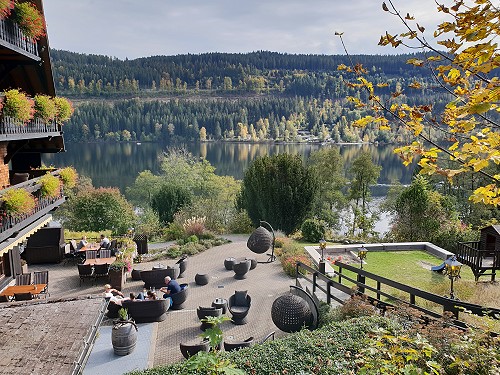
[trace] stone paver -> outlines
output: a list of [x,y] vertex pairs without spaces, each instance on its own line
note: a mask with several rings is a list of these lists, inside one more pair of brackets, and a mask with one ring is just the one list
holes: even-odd
[[[294,280],[285,275],[279,262],[260,264],[248,273],[246,279],[240,280],[234,279],[234,272],[224,269],[224,259],[228,257],[253,257],[260,261],[266,261],[269,257],[265,254],[254,254],[246,247],[247,236],[231,236],[232,243],[209,249],[204,252],[188,258],[188,264],[183,278],[178,279],[178,283],[189,283],[188,299],[183,310],[176,311],[170,310],[165,321],[153,324],[158,325],[153,332],[157,332],[156,338],[152,338],[155,342],[151,349],[154,353],[154,365],[173,363],[183,359],[179,349],[180,342],[196,339],[201,332],[195,309],[199,306],[209,306],[216,297],[228,299],[237,290],[247,290],[252,299],[252,305],[248,317],[248,324],[238,326],[226,321],[222,326],[225,338],[239,340],[253,336],[258,342],[272,331],[276,331],[277,337],[284,335],[273,323],[271,317],[271,307],[274,300],[279,296],[289,291],[289,286],[294,284]],[[59,298],[79,296],[97,296],[102,295],[105,280],[99,280],[97,285],[92,285],[88,279],[80,285],[77,267],[71,264],[48,264],[46,265],[33,265],[28,268],[32,271],[49,269],[49,291],[52,298]],[[123,291],[125,295],[132,291],[137,292],[142,290],[143,283],[129,278]],[[210,275],[209,284],[202,286],[196,285],[194,281],[196,273],[206,273]],[[133,266],[138,269],[149,269],[158,262],[146,262]],[[174,259],[160,262],[167,265],[175,263]]]

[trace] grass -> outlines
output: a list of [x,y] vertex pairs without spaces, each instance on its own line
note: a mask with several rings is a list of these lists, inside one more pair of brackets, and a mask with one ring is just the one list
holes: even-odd
[[[448,276],[438,272],[430,271],[429,266],[442,264],[442,260],[426,252],[420,251],[396,251],[392,252],[368,252],[363,269],[372,273],[394,280],[403,284],[439,295],[446,296],[450,295],[450,281]],[[484,277],[484,282],[477,283],[469,266],[463,266],[461,270],[461,278],[454,282],[454,293],[460,300],[488,307],[500,308],[500,288],[498,284],[487,282],[488,277]],[[382,291],[404,300],[409,301],[408,294],[392,288],[382,285]],[[438,305],[417,298],[417,304],[441,313],[443,309]],[[482,318],[471,317],[461,313],[460,318],[471,323],[480,324]],[[356,278],[354,273],[343,270],[343,274],[352,278]],[[375,288],[377,282],[367,279],[367,284]],[[494,324],[494,331],[500,331],[500,321]],[[343,279],[343,285],[354,285]],[[351,265],[359,268],[359,263],[351,263]],[[375,294],[367,291],[370,295],[375,296]],[[335,270],[339,268],[333,265]]]

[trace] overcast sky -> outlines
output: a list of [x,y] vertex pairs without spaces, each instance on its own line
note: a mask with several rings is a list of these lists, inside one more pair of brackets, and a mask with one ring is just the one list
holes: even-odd
[[[294,53],[317,54],[343,54],[339,38],[334,36],[335,31],[344,32],[343,37],[350,54],[385,54],[402,53],[407,51],[390,47],[381,47],[377,45],[381,35],[388,31],[392,34],[403,31],[402,25],[391,15],[383,11],[379,0],[188,0],[179,1],[157,0],[43,0],[51,48],[91,54],[99,54],[126,59],[159,55],[195,54],[207,52],[250,52],[260,50]],[[403,14],[410,13],[429,31],[433,29],[442,15],[437,12],[434,0],[392,0]]]

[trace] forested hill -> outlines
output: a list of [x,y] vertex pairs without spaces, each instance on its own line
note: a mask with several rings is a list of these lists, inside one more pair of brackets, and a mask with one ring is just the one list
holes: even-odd
[[[337,66],[341,64],[350,65],[349,57],[341,55],[299,55],[270,52],[256,52],[243,54],[215,53],[178,55],[174,56],[156,56],[131,60],[125,60],[99,55],[89,55],[57,50],[51,50],[56,86],[60,94],[101,95],[118,92],[127,92],[141,90],[178,90],[194,89],[205,90],[259,91],[276,89],[280,92],[303,96],[321,94],[318,85],[328,85],[328,78],[338,77]],[[407,59],[416,55],[353,55],[351,61],[361,64],[375,74],[405,78],[427,75],[426,71],[406,64]]]
[[[360,130],[349,125],[367,112],[363,109],[356,108],[345,100],[346,96],[359,94],[345,83],[345,79],[356,79],[337,69],[338,65],[362,64],[368,71],[369,79],[375,83],[385,83],[376,92],[383,97],[390,97],[391,93],[398,92],[397,100],[411,104],[431,103],[441,106],[449,99],[434,83],[429,71],[406,64],[407,60],[418,55],[383,56],[379,55],[336,56],[316,55],[296,55],[268,52],[258,52],[243,54],[211,53],[195,55],[157,56],[132,60],[121,60],[105,56],[88,55],[52,49],[51,53],[57,93],[73,99],[76,105],[75,115],[65,127],[65,138],[71,141],[132,140],[181,140],[220,139],[246,141],[304,141],[314,138],[320,141],[350,142],[365,141],[396,142],[404,140],[407,135],[402,129],[394,132],[381,132],[370,126]],[[422,86],[420,91],[408,86],[416,81]]]

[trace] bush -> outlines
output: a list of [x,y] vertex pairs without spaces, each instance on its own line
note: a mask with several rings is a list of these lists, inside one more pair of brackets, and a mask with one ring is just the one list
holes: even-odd
[[40,192],[42,197],[46,197],[53,198],[58,196],[60,192],[60,181],[58,177],[56,177],[49,173],[48,173],[41,177],[40,176],[39,182],[41,186]]
[[56,118],[59,124],[68,121],[71,117],[74,111],[74,109],[71,102],[67,99],[62,97],[56,97],[53,99],[57,110],[57,114]]
[[57,111],[54,101],[49,96],[45,95],[36,95],[34,98],[34,103],[35,117],[42,119],[45,123],[52,121],[56,117]]
[[60,170],[60,177],[62,181],[65,188],[67,188],[71,189],[75,187],[78,178],[78,174],[75,168],[73,167],[67,167]]
[[316,219],[308,219],[303,222],[301,228],[302,236],[305,241],[317,243],[324,238],[326,230],[326,226],[323,222]]
[[164,232],[164,236],[163,236],[166,241],[171,241],[180,239],[184,237],[185,236],[185,232],[183,226],[179,223],[175,221],[173,222],[168,224],[168,226],[165,230]]
[[[296,277],[296,263],[299,261],[311,267],[311,263],[310,258],[305,255],[297,255],[299,254],[287,255],[285,254],[280,257],[280,259],[284,272],[288,275],[292,277]],[[300,272],[305,274],[305,271],[301,270],[300,271]]]
[[31,213],[35,207],[36,203],[34,198],[32,194],[25,190],[20,188],[13,188],[6,191],[1,198],[4,203],[6,212],[11,215],[16,216],[20,216]]
[[358,295],[354,295],[342,305],[331,312],[331,320],[342,321],[348,319],[375,315],[377,312],[374,306],[367,302],[366,298]]
[[183,253],[181,246],[174,244],[167,249],[167,255],[172,258],[176,258],[180,257]]
[[184,221],[183,226],[185,232],[188,236],[192,235],[201,236],[205,231],[205,224],[206,218],[204,217],[191,217],[191,218]]
[[228,232],[230,233],[243,234],[252,233],[254,229],[253,224],[246,211],[244,210],[239,211],[233,216],[228,225]]
[[26,94],[16,89],[12,89],[5,92],[5,95],[3,105],[3,114],[12,118],[23,124],[26,123],[32,119],[34,114],[34,103],[31,99],[26,96]]
[[35,5],[29,2],[17,2],[16,0],[14,8],[14,19],[17,24],[26,37],[33,40],[37,40],[41,37],[46,35],[45,24],[44,17],[38,10]]

